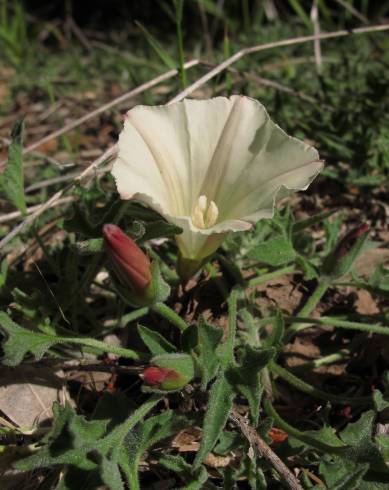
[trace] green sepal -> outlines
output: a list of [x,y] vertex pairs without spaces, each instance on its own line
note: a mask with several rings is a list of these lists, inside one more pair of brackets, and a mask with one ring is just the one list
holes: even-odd
[[188,384],[192,379],[196,377],[196,372],[194,360],[189,354],[181,353],[172,353],[168,354],[163,354],[155,356],[150,360],[150,365],[169,369],[175,372],[178,376],[174,379],[169,379],[161,383],[161,385],[157,388],[152,386],[144,385],[143,384],[142,391],[146,392],[163,393],[167,391],[178,391]]
[[115,288],[123,300],[131,306],[135,308],[150,306],[157,303],[166,301],[170,293],[170,287],[164,280],[161,274],[158,260],[154,260],[151,265],[152,280],[142,294],[137,294],[136,292],[132,291],[120,284],[118,280],[112,274],[112,278]]

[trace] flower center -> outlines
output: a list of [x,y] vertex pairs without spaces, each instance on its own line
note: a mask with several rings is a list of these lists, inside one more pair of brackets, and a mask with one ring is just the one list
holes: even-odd
[[216,223],[219,213],[218,208],[214,201],[210,201],[208,205],[208,200],[205,195],[201,195],[195,204],[192,215],[192,223],[198,228],[204,229],[212,227]]

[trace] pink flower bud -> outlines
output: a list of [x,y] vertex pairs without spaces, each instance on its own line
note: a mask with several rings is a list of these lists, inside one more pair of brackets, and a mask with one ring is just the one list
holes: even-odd
[[164,390],[177,390],[184,387],[188,382],[187,378],[174,370],[167,368],[154,366],[150,366],[144,370],[141,376],[144,382],[152,387]]
[[132,292],[137,294],[142,295],[151,282],[152,278],[150,260],[131,238],[130,238],[117,226],[113,224],[106,224],[103,228],[103,233],[105,241],[106,249],[112,268],[121,284],[126,287]]
[[356,227],[349,232],[341,239],[336,248],[334,254],[336,259],[340,259],[346,255],[350,250],[353,246],[358,238],[365,234],[369,231],[369,227],[367,224],[363,224]]

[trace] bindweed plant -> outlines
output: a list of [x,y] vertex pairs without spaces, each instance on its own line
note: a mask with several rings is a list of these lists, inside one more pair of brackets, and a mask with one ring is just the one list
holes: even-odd
[[[304,2],[178,1],[128,2],[128,10],[142,15],[130,29],[125,14],[125,30],[105,39],[103,29],[84,29],[77,5],[66,4],[66,22],[39,22],[17,3],[5,2],[0,11],[0,39],[6,66],[0,61],[0,96],[16,113],[27,112],[7,135],[3,125],[17,118],[8,115],[0,130],[5,143],[11,137],[7,162],[0,161],[1,249],[7,254],[0,262],[0,313],[2,380],[0,391],[0,488],[69,489],[274,489],[383,490],[389,487],[388,411],[389,407],[388,332],[387,205],[387,55],[384,18],[388,6],[373,7],[367,2],[312,2],[311,13]],[[100,93],[115,100],[86,115],[84,111]],[[132,109],[123,117],[112,108],[125,101]],[[46,137],[49,123],[56,120],[60,131]],[[30,145],[32,129],[44,139]],[[91,164],[98,147],[109,150]],[[170,21],[176,35],[176,41],[165,31]],[[49,55],[58,42],[61,54]],[[51,107],[43,105],[45,88]],[[182,98],[188,89],[195,99]],[[310,36],[320,31],[321,41]],[[87,122],[86,132],[77,127]]]
[[[53,302],[48,302],[48,291],[12,287],[12,279],[2,284],[4,294],[13,298],[0,314],[0,326],[4,334],[2,364],[15,367],[22,363],[59,370],[84,370],[90,363],[96,372],[105,367],[114,374],[116,386],[89,393],[82,392],[83,410],[68,401],[53,405],[53,423],[47,431],[29,433],[30,440],[23,453],[9,456],[16,471],[51,475],[53,488],[65,489],[106,487],[113,490],[147,488],[151,472],[158,471],[168,488],[234,488],[234,482],[247,481],[251,488],[273,488],[274,484],[294,488],[320,488],[355,489],[386,488],[389,482],[387,438],[377,430],[377,423],[383,425],[389,402],[385,377],[373,391],[356,377],[345,378],[337,389],[308,382],[307,373],[354,357],[356,346],[345,337],[341,349],[335,345],[325,356],[303,363],[297,370],[285,363],[285,354],[304,331],[322,326],[329,332],[355,331],[366,338],[389,335],[384,316],[364,321],[346,315],[316,314],[323,296],[345,279],[357,287],[387,296],[387,273],[380,266],[367,282],[351,274],[359,255],[378,245],[369,241],[369,227],[363,223],[339,239],[340,222],[327,211],[296,220],[290,206],[274,210],[275,201],[297,189],[305,189],[323,166],[314,148],[286,134],[270,120],[263,106],[255,100],[237,96],[202,101],[185,101],[167,106],[135,108],[128,113],[112,172],[121,197],[116,196],[114,181],[109,177],[77,191],[79,198],[63,225],[66,238],[61,247],[43,248],[50,274],[56,277],[49,289]],[[280,305],[264,308],[260,300],[260,286],[278,278],[301,276],[308,290],[295,314],[288,314]],[[287,415],[303,399],[315,400],[315,412],[291,423]],[[5,178],[21,165],[20,137],[14,140]],[[331,422],[339,410],[346,410],[353,422],[334,427]],[[309,230],[326,229],[326,246],[319,246]],[[127,333],[117,344],[106,340],[114,331]]]

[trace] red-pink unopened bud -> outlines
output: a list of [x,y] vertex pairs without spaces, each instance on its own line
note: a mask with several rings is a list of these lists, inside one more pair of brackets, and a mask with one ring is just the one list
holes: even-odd
[[121,284],[137,294],[142,294],[150,283],[152,279],[150,260],[131,238],[130,238],[117,226],[113,224],[106,224],[103,228],[103,232],[107,254],[110,260],[113,269]]
[[186,385],[188,381],[185,376],[171,369],[162,367],[152,366],[144,370],[141,376],[144,382],[149,385],[159,389],[166,390],[176,390],[182,388]]
[[339,243],[336,248],[334,254],[335,258],[339,260],[347,254],[355,243],[358,238],[369,231],[369,226],[366,224],[362,224],[353,229],[344,236]]

